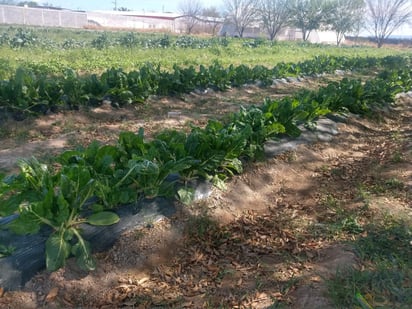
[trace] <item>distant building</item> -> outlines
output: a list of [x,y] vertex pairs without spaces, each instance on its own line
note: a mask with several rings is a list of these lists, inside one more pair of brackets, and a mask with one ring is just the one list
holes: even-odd
[[95,26],[107,28],[133,29],[146,30],[155,30],[173,32],[179,32],[184,27],[181,24],[181,15],[173,13],[160,13],[148,12],[126,11],[87,11],[87,17],[89,26]]
[[[139,29],[139,30],[166,31],[176,33],[185,33],[186,29],[186,20],[187,16],[180,14],[165,12],[166,13],[139,11],[92,11],[87,13],[88,22],[90,26],[98,26],[108,28]],[[218,28],[223,24],[223,19],[208,17],[198,17],[196,25],[193,30],[193,33],[217,33]]]
[[[125,11],[75,11],[58,8],[44,7],[25,7],[4,5],[0,5],[0,24],[8,24],[38,26],[53,27],[82,28],[133,29],[147,31],[163,31],[175,33],[185,33],[187,29],[186,22],[188,17],[180,14],[167,12]],[[233,37],[238,36],[234,26],[229,23],[225,23],[223,18],[207,17],[199,16],[191,33],[207,33]],[[309,37],[309,41],[313,43],[319,43],[336,44],[336,37],[333,31],[312,31]],[[299,29],[288,27],[284,27],[277,37],[278,40],[300,40],[302,35]],[[245,29],[243,37],[248,38],[268,37],[260,23],[256,23]]]
[[[336,44],[336,36],[335,32],[331,31],[325,31],[315,30],[310,33],[308,41],[313,43]],[[293,41],[298,40],[302,40],[302,34],[301,30],[296,28],[290,27],[285,27],[277,34],[276,40],[284,41],[286,40]],[[251,26],[246,28],[243,33],[243,38],[268,38],[268,34],[260,23],[256,23]],[[239,36],[234,25],[230,23],[224,23],[219,33],[220,36],[238,37]]]

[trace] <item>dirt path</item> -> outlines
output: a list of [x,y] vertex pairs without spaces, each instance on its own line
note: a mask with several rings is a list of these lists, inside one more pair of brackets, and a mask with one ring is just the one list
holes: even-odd
[[366,202],[360,195],[360,187],[395,178],[405,185],[392,194],[370,196],[367,202],[370,210],[362,220],[366,221],[371,213],[386,210],[405,216],[412,216],[411,202],[412,184],[412,98],[405,96],[398,100],[398,106],[389,113],[382,113],[379,121],[351,118],[339,128],[340,134],[330,142],[299,146],[296,150],[247,166],[244,174],[232,178],[225,192],[215,191],[210,198],[189,207],[182,207],[174,217],[125,234],[109,252],[97,255],[98,270],[91,273],[80,272],[71,259],[65,268],[53,273],[42,272],[25,285],[23,291],[0,293],[0,306],[6,308],[37,308],[43,306],[49,308],[107,308],[120,307],[143,308],[274,308],[278,305],[288,308],[335,308],[326,295],[325,278],[333,276],[339,268],[358,266],[357,258],[350,246],[343,244],[346,236],[341,237],[327,229],[327,224],[339,216],[338,207],[333,201],[339,200],[339,207],[346,211],[363,209]]

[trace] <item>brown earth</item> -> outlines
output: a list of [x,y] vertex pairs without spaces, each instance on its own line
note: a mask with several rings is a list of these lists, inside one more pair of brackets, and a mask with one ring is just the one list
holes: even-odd
[[[110,251],[96,255],[98,266],[96,271],[88,273],[79,270],[71,259],[64,268],[52,273],[40,272],[20,292],[0,292],[0,308],[112,308],[119,307],[142,308],[274,308],[280,306],[287,308],[335,308],[327,297],[324,280],[345,267],[361,267],[350,245],[343,242],[356,236],[349,234],[330,233],[326,227],[340,215],[339,211],[366,211],[359,224],[367,222],[371,217],[390,212],[403,217],[411,217],[412,167],[412,99],[406,95],[398,99],[396,107],[383,112],[373,119],[351,118],[339,127],[340,134],[330,142],[299,146],[296,150],[259,162],[250,163],[243,174],[232,178],[225,192],[214,190],[212,196],[191,206],[182,206],[174,217],[163,220],[124,234]],[[164,125],[184,128],[189,120],[202,125],[210,115],[221,115],[238,108],[239,102],[253,104],[259,102],[265,96],[276,96],[282,94],[281,88],[274,87],[264,90],[254,87],[222,93],[192,94],[179,99],[152,98],[149,106],[140,106],[133,111],[104,108],[63,115],[50,115],[15,126],[1,142],[10,148],[0,150],[0,165],[7,170],[13,170],[16,156],[27,154],[45,155],[45,147],[56,152],[79,143],[85,144],[94,138],[104,141],[113,141],[121,129],[136,131],[139,126],[144,126],[148,135]],[[378,185],[395,178],[403,185],[383,194],[369,194],[366,200],[361,191]],[[289,90],[323,82],[310,81],[302,84],[289,85]],[[167,111],[180,111],[180,116],[167,117]],[[18,140],[19,132],[26,134]]]

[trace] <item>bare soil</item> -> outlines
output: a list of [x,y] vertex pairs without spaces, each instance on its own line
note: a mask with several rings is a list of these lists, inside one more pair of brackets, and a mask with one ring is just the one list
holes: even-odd
[[[324,280],[344,267],[359,267],[359,262],[351,247],[343,241],[353,236],[330,234],[324,228],[339,214],[330,204],[329,197],[339,201],[339,206],[346,210],[365,208],[365,202],[360,196],[360,187],[378,185],[387,180],[396,179],[404,185],[384,194],[371,194],[368,200],[369,211],[362,220],[366,222],[373,213],[391,212],[404,217],[412,216],[411,202],[412,184],[412,99],[406,95],[398,99],[396,108],[381,112],[379,116],[372,119],[351,118],[339,127],[340,134],[330,142],[299,146],[296,150],[263,161],[249,163],[243,174],[232,178],[225,192],[214,190],[212,196],[189,207],[181,206],[174,217],[125,233],[110,251],[96,255],[98,267],[96,271],[88,273],[79,270],[71,259],[64,268],[52,273],[44,271],[35,276],[21,291],[5,292],[0,289],[0,308],[114,308],[119,307],[142,308],[273,308],[278,305],[287,308],[335,308],[327,297]],[[136,131],[141,125],[149,135],[161,127],[187,128],[188,121],[200,125],[213,115],[223,117],[227,112],[237,110],[240,104],[257,104],[266,96],[274,97],[302,87],[315,87],[323,82],[310,80],[304,83],[293,84],[283,89],[279,86],[263,89],[252,87],[221,93],[190,94],[181,98],[152,98],[149,104],[132,109],[114,110],[108,107],[85,111],[46,116],[21,123],[11,123],[1,141],[0,168],[14,172],[16,156],[52,154],[77,144],[87,144],[92,138],[111,143],[122,129]],[[179,111],[181,115],[168,117],[168,111]]]

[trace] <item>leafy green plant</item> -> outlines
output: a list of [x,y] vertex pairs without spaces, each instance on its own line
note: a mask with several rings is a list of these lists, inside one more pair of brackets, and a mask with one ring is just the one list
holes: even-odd
[[[67,108],[76,109],[85,104],[99,105],[104,98],[109,98],[113,106],[120,107],[126,104],[143,103],[151,94],[176,95],[192,91],[197,88],[204,89],[210,87],[221,90],[256,82],[262,86],[270,85],[274,79],[294,75],[318,74],[320,72],[331,72],[338,68],[355,68],[357,64],[362,67],[379,64],[378,60],[373,61],[350,58],[324,56],[298,63],[280,63],[271,69],[261,66],[250,67],[245,65],[236,66],[232,64],[226,67],[216,60],[208,67],[201,65],[197,68],[193,66],[183,67],[174,64],[172,70],[164,70],[158,65],[146,63],[137,70],[126,72],[120,68],[111,68],[99,75],[80,75],[73,69],[65,68],[62,74],[56,74],[56,69],[33,64],[27,68],[20,67],[9,79],[0,81],[0,102],[17,113],[43,113],[49,110],[57,110],[60,104]],[[283,109],[289,109],[289,114],[284,120],[286,124],[298,134],[297,130],[292,126],[293,122],[297,123],[309,122],[330,111],[348,110],[360,114],[368,114],[377,106],[393,101],[396,94],[409,89],[412,85],[411,70],[405,69],[383,72],[376,78],[365,82],[345,78],[339,82],[333,82],[316,92],[300,92],[291,100],[282,101]],[[293,109],[294,116],[288,120],[290,113]],[[403,58],[405,62],[409,64],[408,58]],[[401,56],[397,61],[402,61]]]
[[160,75],[160,67],[158,66],[156,67],[150,64],[146,64],[137,71],[133,71],[129,73],[127,77],[129,86],[129,90],[133,93],[133,98],[135,102],[139,103],[139,102],[143,103],[151,94],[157,93],[159,87],[158,78]]
[[99,36],[92,40],[91,44],[93,48],[99,49],[99,50],[107,48],[111,45],[111,42],[107,33],[105,32],[104,32],[99,35]]
[[19,234],[31,234],[39,232],[43,225],[49,227],[50,234],[46,242],[46,268],[51,271],[56,270],[64,265],[67,258],[71,255],[75,256],[79,267],[86,270],[94,270],[95,262],[91,254],[90,244],[81,237],[80,225],[86,223],[94,225],[110,225],[119,221],[119,217],[114,212],[102,211],[86,215],[88,208],[88,203],[94,192],[96,181],[92,178],[87,168],[75,164],[64,166],[58,171],[52,171],[47,165],[39,163],[36,159],[19,161],[21,172],[18,176],[3,179],[5,184],[2,189],[0,214],[4,216],[17,212],[20,216],[9,224],[10,229]]
[[140,42],[138,38],[135,33],[131,32],[127,32],[129,33],[126,33],[120,37],[119,37],[118,41],[120,45],[125,47],[130,48],[137,46]]
[[275,101],[265,100],[264,104],[262,109],[264,113],[271,121],[276,126],[281,126],[282,130],[277,133],[285,133],[291,136],[295,137],[300,135],[301,131],[297,126],[298,122],[302,122],[306,118],[306,113],[302,107],[300,101],[296,98],[285,98],[279,101]]
[[21,28],[18,28],[16,32],[12,38],[10,39],[9,44],[12,48],[21,48],[35,45],[37,42],[37,37],[35,33],[33,31]]
[[190,156],[185,154],[176,154],[164,141],[157,139],[148,143],[144,141],[143,130],[140,130],[139,134],[135,134],[131,132],[122,132],[119,139],[119,147],[123,150],[123,155],[120,159],[122,166],[116,173],[116,178],[121,178],[114,187],[127,187],[132,186],[139,195],[149,197],[173,195],[173,181],[167,180],[168,176],[172,174],[181,173],[191,167],[194,162]]
[[83,83],[81,79],[79,79],[78,74],[74,70],[70,69],[66,69],[63,74],[63,78],[61,82],[62,84],[62,89],[63,93],[61,97],[61,101],[67,105],[70,109],[78,110],[80,106],[84,104],[88,99],[88,98],[83,91]]
[[242,154],[250,158],[254,158],[263,154],[263,148],[264,142],[278,134],[285,132],[285,128],[274,115],[271,110],[267,110],[264,104],[263,108],[252,106],[248,108],[241,107],[240,111],[232,115],[231,124],[233,130],[243,131],[243,136],[247,139]]
[[233,173],[240,173],[242,170],[242,162],[237,158],[242,154],[243,150],[246,145],[246,137],[244,132],[233,130],[224,127],[222,123],[215,121],[209,121],[205,129],[194,127],[187,137],[185,145],[185,150],[188,156],[195,159],[194,164],[188,169],[182,171],[186,178],[190,178],[194,176],[201,177],[205,179],[210,180],[219,187],[224,187],[223,182],[227,177],[227,175],[233,175]]
[[76,41],[75,39],[69,38],[70,39],[66,39],[61,45],[61,46],[63,49],[67,49],[84,48],[85,47],[85,43],[80,41]]
[[10,256],[15,250],[15,248],[11,246],[7,246],[0,244],[0,258],[7,257],[5,256]]
[[181,48],[190,48],[194,49],[207,48],[211,46],[214,42],[210,40],[200,39],[196,38],[192,36],[180,36],[175,40],[174,45],[175,46]]

